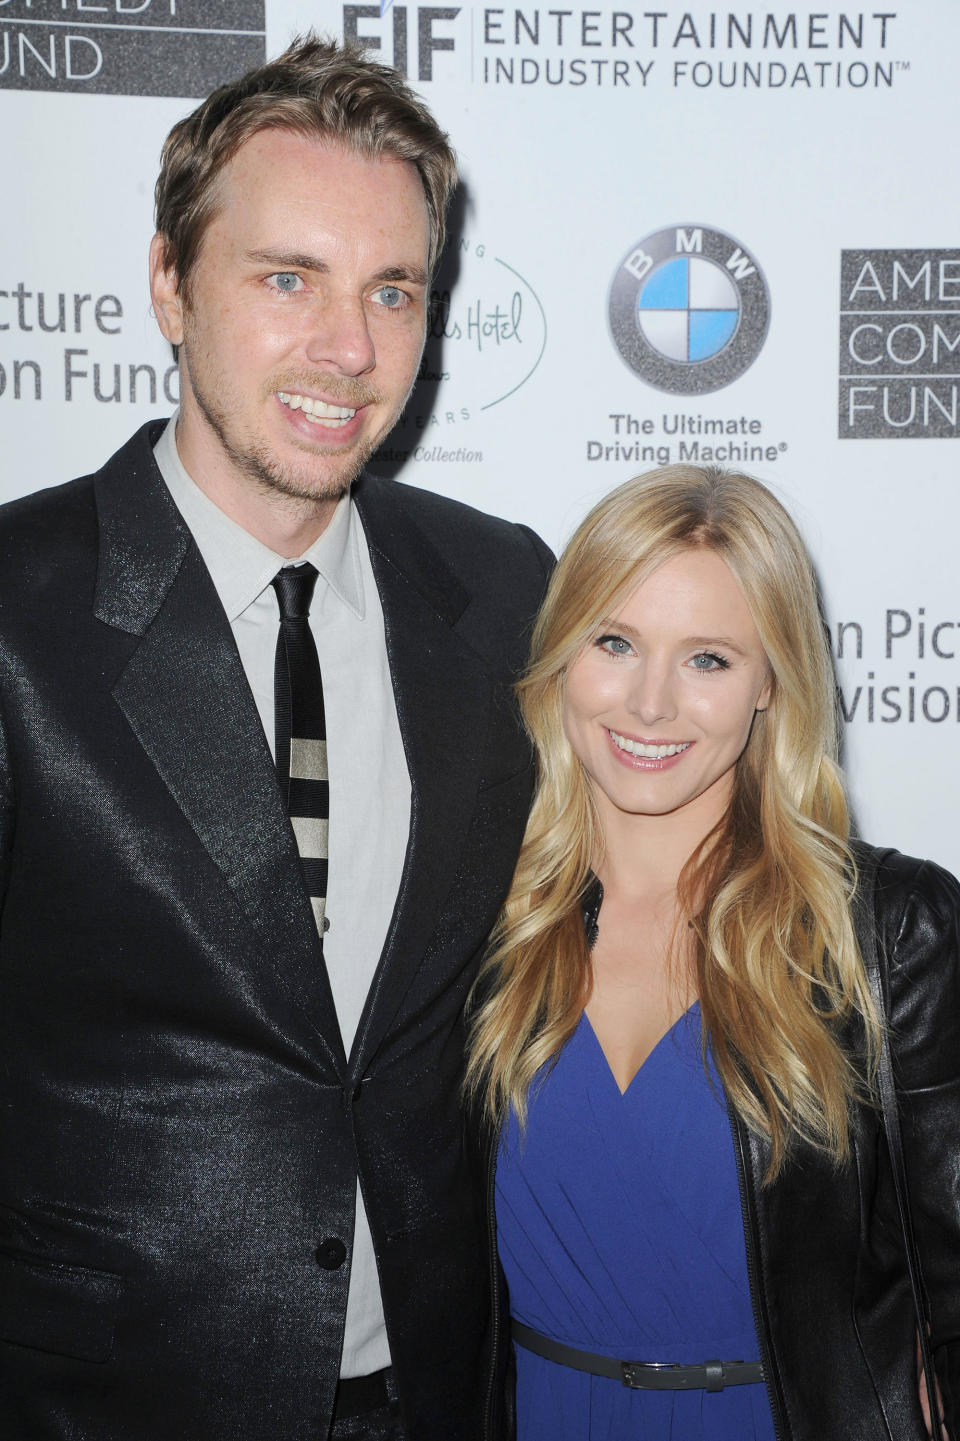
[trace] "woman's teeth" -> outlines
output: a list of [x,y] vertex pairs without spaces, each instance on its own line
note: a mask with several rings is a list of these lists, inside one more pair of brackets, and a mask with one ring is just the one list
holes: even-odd
[[665,744],[647,744],[629,739],[609,729],[611,738],[616,746],[620,749],[638,757],[653,759],[661,759],[675,755],[689,748],[690,742]]

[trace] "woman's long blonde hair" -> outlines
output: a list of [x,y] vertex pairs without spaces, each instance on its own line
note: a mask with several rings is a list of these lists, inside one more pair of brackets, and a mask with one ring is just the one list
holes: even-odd
[[[539,759],[538,787],[515,874],[478,984],[467,1071],[467,1091],[482,1098],[486,1117],[499,1124],[511,1105],[523,1120],[530,1082],[570,1038],[590,993],[591,973],[580,906],[603,842],[587,778],[563,731],[564,688],[568,667],[636,586],[664,561],[684,550],[705,546],[723,558],[742,588],[769,663],[772,689],[768,707],[757,715],[736,771],[733,799],[723,823],[690,857],[679,879],[678,902],[696,934],[695,979],[704,1032],[728,1097],[747,1125],[770,1140],[770,1179],[779,1172],[792,1137],[801,1136],[840,1162],[848,1156],[850,1100],[869,1092],[881,1033],[850,917],[856,867],[848,847],[849,815],[836,760],[838,733],[834,678],[810,561],[796,527],[782,505],[759,482],[740,474],[675,464],[629,481],[602,500],[581,524],[556,568],[535,630],[530,667],[519,687],[522,712]],[[840,1034],[852,1022],[860,1033],[861,1062],[855,1063]]]

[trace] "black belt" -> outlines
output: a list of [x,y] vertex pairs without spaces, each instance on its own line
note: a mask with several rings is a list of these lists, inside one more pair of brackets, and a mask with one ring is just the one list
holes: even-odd
[[702,1389],[711,1392],[718,1392],[729,1386],[760,1383],[764,1380],[761,1362],[725,1361],[710,1361],[692,1365],[620,1361],[567,1346],[546,1337],[513,1319],[510,1326],[514,1340],[525,1349],[543,1358],[580,1371],[616,1380],[631,1389],[676,1390]]
[[389,1367],[377,1372],[358,1377],[341,1378],[338,1383],[335,1399],[333,1420],[347,1420],[362,1416],[388,1405],[387,1378],[389,1374]]

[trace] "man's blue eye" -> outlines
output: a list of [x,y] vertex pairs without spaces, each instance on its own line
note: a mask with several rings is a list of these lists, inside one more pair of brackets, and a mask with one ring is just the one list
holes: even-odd
[[377,293],[379,297],[379,302],[387,308],[396,308],[400,306],[404,299],[404,293],[396,287],[390,286],[385,286],[380,288]]
[[299,278],[296,274],[287,272],[276,274],[273,278],[278,289],[289,292],[295,290],[299,282]]

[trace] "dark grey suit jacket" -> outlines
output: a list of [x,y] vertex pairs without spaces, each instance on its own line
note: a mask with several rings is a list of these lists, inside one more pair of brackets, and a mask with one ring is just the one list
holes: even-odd
[[531,789],[531,763],[511,692],[551,559],[533,533],[426,492],[365,476],[355,490],[384,610],[390,667],[412,784],[411,831],[397,905],[350,1057],[345,1054],[290,828],[254,702],[214,586],[154,464],[157,425],[142,429],[99,473],[0,510],[0,883],[0,1434],[19,1441],[322,1441],[337,1379],[349,1270],[333,1240],[350,1247],[358,1170],[375,1242],[402,1409],[414,1441],[472,1441],[479,1435],[486,1282],[476,1199],[464,1150],[458,1102],[464,999],[513,869]]

